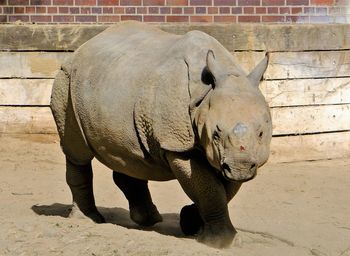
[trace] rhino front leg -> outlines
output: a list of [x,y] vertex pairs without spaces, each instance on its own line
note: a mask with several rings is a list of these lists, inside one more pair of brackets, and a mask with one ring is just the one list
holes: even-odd
[[[197,207],[195,204],[190,204],[192,205],[187,205],[183,207],[180,213],[180,224],[181,228],[185,235],[193,235],[197,234],[200,230],[204,223],[201,217]],[[222,178],[222,182],[225,188],[227,200],[228,204],[236,194],[241,186],[243,184],[239,182],[228,181]]]
[[225,187],[205,159],[204,159],[199,156],[185,156],[179,153],[168,152],[166,156],[172,170],[185,192],[195,204],[198,209],[199,215],[203,221],[203,225],[198,235],[198,240],[210,246],[221,248],[229,246],[232,242],[235,235],[237,233],[230,220],[227,204],[227,199]]
[[113,172],[113,179],[115,183],[119,188],[123,192],[129,203],[130,217],[133,221],[142,226],[152,226],[157,223],[162,221],[162,218],[152,200],[148,187],[148,182],[144,180],[137,179],[118,172]]
[[83,165],[77,165],[73,163],[66,158],[66,180],[71,190],[73,198],[73,208],[71,214],[72,217],[80,210],[83,214],[91,219],[97,223],[104,223],[105,221],[104,217],[99,213],[96,207],[93,192],[93,175],[92,171],[91,162],[87,164]]

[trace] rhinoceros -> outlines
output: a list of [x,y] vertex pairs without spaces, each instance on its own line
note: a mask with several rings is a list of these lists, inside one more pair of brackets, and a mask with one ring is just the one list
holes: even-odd
[[235,195],[242,183],[255,177],[258,168],[268,160],[272,128],[270,110],[258,86],[269,61],[267,55],[248,76],[234,58],[216,39],[200,31],[191,31],[183,35],[176,35],[164,32],[153,26],[135,22],[127,22],[112,26],[80,46],[69,60],[63,64],[54,81],[51,99],[51,107],[60,138],[61,147],[66,157],[66,179],[72,193],[74,208],[98,223],[104,223],[104,218],[97,210],[93,196],[91,160],[95,157],[113,171],[113,180],[128,199],[131,219],[139,225],[150,226],[163,220],[153,202],[148,187],[148,180],[161,181],[176,179],[194,204],[183,207],[180,214],[180,225],[185,235],[196,235],[198,241],[214,247],[228,247],[237,233],[229,218],[228,203]]

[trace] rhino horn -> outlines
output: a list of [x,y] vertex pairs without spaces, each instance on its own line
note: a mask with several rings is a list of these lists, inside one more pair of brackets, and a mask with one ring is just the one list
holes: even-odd
[[268,64],[268,56],[267,54],[264,58],[254,69],[248,76],[248,78],[252,83],[253,85],[258,86],[260,81],[262,80],[263,75],[267,68]]

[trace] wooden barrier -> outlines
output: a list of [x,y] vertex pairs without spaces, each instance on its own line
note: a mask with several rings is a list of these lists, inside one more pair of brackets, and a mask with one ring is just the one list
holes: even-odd
[[[259,24],[209,25],[184,25],[164,24],[159,27],[168,32],[181,34],[194,29],[201,30],[217,38],[233,55],[248,73],[269,51],[269,64],[260,87],[270,106],[273,120],[273,137],[270,161],[281,162],[350,157],[350,25],[263,25]],[[53,80],[61,62],[84,42],[104,30],[107,26],[83,26],[79,25],[55,26],[30,26],[2,25],[0,31],[0,133],[57,133],[49,107],[49,101]]]

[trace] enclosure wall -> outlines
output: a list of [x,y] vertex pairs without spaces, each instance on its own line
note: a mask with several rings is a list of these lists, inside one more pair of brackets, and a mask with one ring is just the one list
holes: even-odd
[[[273,123],[273,133],[271,161],[278,162],[346,157],[350,156],[350,25],[261,25],[257,24],[205,25],[180,25],[164,24],[158,26],[165,31],[181,34],[194,29],[204,31],[218,39],[239,61],[248,73],[262,59],[266,52],[270,53],[269,64],[260,87],[271,108]],[[47,133],[56,133],[56,128],[49,107],[49,102],[52,84],[61,62],[83,43],[106,28],[106,26],[80,26],[76,25],[64,26],[30,26],[2,25],[0,31],[0,134]]]

